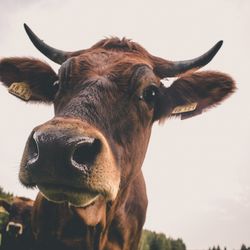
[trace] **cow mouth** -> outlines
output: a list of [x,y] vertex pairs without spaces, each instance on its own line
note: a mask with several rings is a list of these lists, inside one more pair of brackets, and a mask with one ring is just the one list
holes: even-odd
[[79,188],[64,185],[52,184],[45,183],[41,184],[37,184],[37,186],[40,191],[45,198],[50,201],[57,203],[63,203],[67,202],[70,206],[86,208],[89,206],[92,206],[99,197],[104,195],[99,192],[87,189]]

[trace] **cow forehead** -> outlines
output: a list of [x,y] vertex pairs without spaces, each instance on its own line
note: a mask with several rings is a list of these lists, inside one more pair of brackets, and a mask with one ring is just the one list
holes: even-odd
[[140,63],[144,62],[145,63],[150,64],[150,60],[148,56],[143,53],[141,53],[138,51],[131,51],[117,50],[101,48],[97,48],[95,49],[91,49],[87,50],[83,53],[78,56],[81,60],[92,60],[92,62],[97,63],[108,63],[106,62],[113,63],[122,62],[127,63],[125,62],[136,63]]
[[147,66],[151,69],[153,69],[153,66],[148,58],[140,54],[133,52],[126,52],[118,50],[108,50],[101,48],[93,49],[86,52],[72,59],[73,60],[72,71],[76,74],[80,74],[88,72],[94,74],[94,73],[98,75],[103,76],[112,74],[127,75],[131,74],[134,66],[137,65],[143,65]]

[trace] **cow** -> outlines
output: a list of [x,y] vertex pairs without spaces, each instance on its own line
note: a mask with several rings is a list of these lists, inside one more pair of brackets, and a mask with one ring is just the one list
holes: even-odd
[[[72,52],[64,51],[51,47],[38,37],[25,23],[24,26],[26,32],[35,47],[51,60],[61,65],[58,74],[46,63],[38,59],[21,57],[3,58],[0,62],[0,79],[4,86],[8,87],[10,93],[29,103],[45,103],[54,105],[54,118],[34,128],[27,141],[20,166],[19,178],[22,184],[29,188],[38,187],[39,191],[32,213],[32,229],[36,244],[35,249],[55,249],[76,250],[80,249],[99,250],[133,250],[137,249],[145,219],[148,201],[144,179],[141,168],[147,149],[153,124],[158,121],[163,122],[169,117],[191,118],[219,104],[236,90],[235,82],[229,75],[215,71],[196,71],[211,61],[222,45],[221,40],[204,54],[193,59],[180,61],[171,61],[152,55],[138,44],[128,39],[112,37],[100,41],[90,48]],[[170,86],[164,86],[162,79],[177,77]]]
[[0,206],[4,208],[9,214],[7,224],[6,222],[1,232],[2,236],[2,241],[0,246],[0,250],[31,250],[33,242],[34,242],[31,227],[31,219],[32,209],[34,202],[33,200],[23,197],[13,197],[13,199],[10,203],[5,200],[0,200]]

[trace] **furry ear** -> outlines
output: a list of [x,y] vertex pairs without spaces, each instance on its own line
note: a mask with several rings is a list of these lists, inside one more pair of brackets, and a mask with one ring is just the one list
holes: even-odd
[[9,203],[5,200],[0,200],[0,207],[2,207],[8,212],[10,212],[11,204]]
[[159,98],[160,98],[158,106],[158,119],[162,119],[166,118],[170,116],[181,116],[181,119],[185,119],[200,114],[208,109],[217,105],[234,92],[236,88],[234,80],[229,76],[225,74],[219,72],[209,71],[202,71],[204,72],[188,73],[183,75],[175,81],[173,83],[169,88],[164,88]]
[[45,102],[49,103],[54,100],[55,90],[53,84],[58,78],[56,74],[51,67],[47,64],[37,59],[12,57],[14,58],[5,58],[0,61],[0,80],[5,86],[9,88],[9,92],[22,99],[26,101],[32,101]]

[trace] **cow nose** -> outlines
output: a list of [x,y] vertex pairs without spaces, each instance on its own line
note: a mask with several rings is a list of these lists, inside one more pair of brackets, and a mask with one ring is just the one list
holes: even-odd
[[17,236],[18,235],[22,235],[23,231],[23,225],[19,223],[16,223],[11,221],[7,224],[6,231],[7,232],[8,232],[13,234]]
[[101,144],[100,140],[92,137],[86,136],[73,135],[68,131],[45,131],[47,132],[36,131],[30,138],[28,146],[28,160],[27,167],[31,169],[39,166],[47,169],[47,167],[52,165],[56,168],[62,168],[62,166],[66,166],[68,169],[72,169],[78,172],[86,172],[90,170],[101,149]]
[[80,142],[78,142],[71,154],[71,163],[73,167],[81,171],[82,170],[83,170],[87,167],[92,165],[93,164],[95,160],[97,155],[99,154],[101,146],[99,141],[100,140],[89,137],[83,137]]

